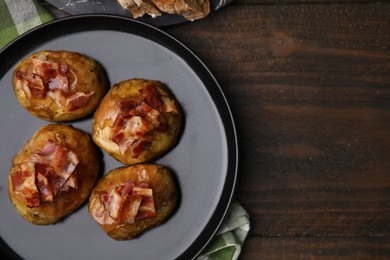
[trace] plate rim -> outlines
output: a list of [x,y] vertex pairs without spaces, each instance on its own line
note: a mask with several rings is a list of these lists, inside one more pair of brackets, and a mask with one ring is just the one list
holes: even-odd
[[[166,48],[173,52],[183,59],[196,74],[204,85],[218,111],[226,136],[227,156],[227,160],[225,180],[222,190],[221,195],[217,200],[217,205],[206,225],[199,235],[188,248],[177,257],[177,259],[194,259],[203,251],[212,240],[226,215],[234,196],[236,187],[239,163],[239,153],[237,133],[232,113],[225,95],[222,89],[214,76],[202,60],[188,47],[180,41],[166,32],[156,27],[145,22],[122,16],[111,14],[81,14],[62,18],[54,20],[36,27],[17,37],[3,48],[0,52],[0,60],[2,60],[0,75],[0,79],[14,65],[17,60],[24,56],[38,45],[45,42],[49,39],[53,39],[74,32],[78,32],[98,30],[106,30],[119,31],[146,38]],[[19,255],[3,240],[0,233],[0,251],[15,259],[21,259]],[[74,23],[81,26],[70,26],[62,32],[55,32],[56,36],[50,35],[42,40],[35,35],[42,35],[45,31],[49,31],[54,27],[64,28],[63,24],[71,24]],[[30,46],[22,51],[21,48],[27,40]],[[99,20],[101,24],[91,23],[92,19]],[[139,28],[143,29],[136,34],[131,32]],[[121,25],[121,27],[113,28],[113,23]],[[201,75],[196,72],[199,70],[205,71]],[[148,35],[148,32],[153,32],[157,35]],[[138,27],[135,29],[130,26],[131,24]],[[88,23],[82,23],[83,20],[88,20]],[[206,83],[212,82],[212,86]],[[105,23],[102,21],[111,21]]]

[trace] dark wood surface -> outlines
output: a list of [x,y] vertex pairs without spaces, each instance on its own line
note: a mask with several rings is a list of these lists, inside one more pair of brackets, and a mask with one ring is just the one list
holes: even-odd
[[[206,64],[220,83],[230,105],[235,119],[240,145],[240,168],[236,197],[251,215],[251,230],[242,251],[241,259],[390,259],[390,2],[313,0],[237,0],[230,5],[204,19],[163,29],[179,39],[196,53]],[[57,17],[67,15],[50,8]]]

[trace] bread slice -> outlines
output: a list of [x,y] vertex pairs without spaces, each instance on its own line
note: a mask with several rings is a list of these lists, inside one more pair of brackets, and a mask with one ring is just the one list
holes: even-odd
[[128,9],[133,15],[133,18],[138,18],[143,16],[146,14],[148,14],[154,18],[161,15],[162,14],[160,10],[158,10],[150,0],[118,0],[118,2],[124,9]]
[[178,14],[183,16],[187,19],[192,21],[203,18],[210,13],[210,4],[209,0],[151,0],[155,5],[159,9],[163,12],[171,14]]
[[150,15],[154,18],[164,13],[182,15],[187,19],[192,21],[203,18],[210,13],[210,0],[117,0],[120,5],[124,8],[129,9],[132,13],[134,18],[139,18],[146,14]]

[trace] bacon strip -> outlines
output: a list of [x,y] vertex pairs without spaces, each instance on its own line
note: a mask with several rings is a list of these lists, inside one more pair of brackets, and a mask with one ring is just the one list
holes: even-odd
[[153,197],[144,197],[140,206],[140,208],[136,218],[139,219],[149,218],[157,216],[156,215],[155,206]]
[[39,151],[33,154],[33,160],[35,163],[35,167],[36,171],[44,175],[48,178],[53,190],[53,194],[56,195],[59,191],[64,190],[68,190],[70,186],[73,188],[77,188],[77,179],[75,175],[70,179],[74,172],[76,168],[79,161],[76,154],[72,151],[64,147],[58,145],[49,139],[45,146]]
[[61,189],[61,191],[69,191],[69,188],[72,188],[77,189],[78,185],[78,183],[77,172],[73,172],[69,177],[64,184]]
[[131,195],[133,190],[135,186],[135,185],[132,181],[128,181],[125,185],[122,185],[119,189],[120,194],[124,197],[128,195]]
[[104,208],[111,218],[114,219],[120,223],[126,223],[128,224],[133,223],[137,219],[141,219],[148,218],[156,216],[153,194],[153,190],[145,187],[149,186],[145,183],[141,183],[136,187],[132,181],[128,181],[128,182],[121,186],[116,188],[114,187],[107,191],[99,194],[99,199]]
[[158,118],[160,114],[160,113],[158,110],[154,109],[150,106],[144,102],[142,102],[136,109],[138,115],[145,119],[148,124],[149,131],[153,129],[154,128],[159,126],[159,122]]
[[135,222],[140,206],[143,200],[143,196],[131,195],[126,197],[123,208],[121,209],[122,213],[121,218],[121,222],[124,223],[130,224]]
[[164,102],[169,102],[164,100],[153,85],[149,85],[144,88],[139,90],[139,91],[142,96],[141,98],[131,98],[127,100],[123,100],[116,103],[117,109],[114,111],[118,111],[115,115],[113,126],[111,130],[110,139],[117,144],[121,153],[123,154],[132,146],[132,158],[138,158],[142,152],[149,148],[151,144],[150,138],[147,133],[155,129],[159,130],[164,129],[165,123],[160,122],[159,118],[160,114],[160,111],[166,110],[166,106]]
[[87,94],[83,92],[77,92],[74,94],[66,98],[66,108],[69,110],[67,111],[72,111],[85,107],[95,92],[96,91],[91,91],[91,92]]
[[118,219],[119,217],[119,213],[121,206],[122,208],[123,200],[121,196],[118,192],[117,192],[115,188],[111,188],[107,193],[102,193],[99,198],[104,207],[105,210],[109,213],[110,217],[114,219]]
[[32,96],[36,98],[43,98],[45,94],[45,89],[44,84],[41,78],[37,75],[33,73],[28,73],[20,71],[16,71],[15,76],[20,80],[23,82],[23,89],[29,99]]
[[[73,111],[85,107],[95,92],[86,93],[82,92],[71,93],[72,89],[77,82],[77,78],[73,71],[71,71],[65,63],[59,63],[47,60],[46,56],[43,54],[38,57],[31,58],[32,62],[33,68],[31,73],[17,71],[14,75],[23,82],[23,89],[28,98],[34,97],[42,100],[46,94],[55,101],[58,107],[65,109],[68,111]],[[70,75],[74,76],[74,82],[70,85]]]
[[51,177],[51,182],[53,189],[55,195],[60,191],[66,189],[70,188],[64,184],[71,184],[72,186],[76,185],[71,183],[75,182],[75,179],[68,183],[68,180],[74,172],[79,161],[75,153],[63,147],[59,146],[54,154],[53,159],[50,161],[49,166],[53,170],[54,174]]
[[58,145],[54,142],[50,140],[48,140],[42,149],[32,154],[38,160],[52,160],[57,149],[58,149]]
[[144,96],[146,103],[156,110],[160,110],[162,105],[164,104],[161,98],[161,96],[158,92],[156,88],[152,85],[147,85],[146,87],[139,90],[140,94]]
[[53,197],[61,191],[67,191],[71,188],[78,188],[78,182],[76,168],[79,162],[76,154],[72,151],[62,146],[58,145],[49,139],[44,147],[40,150],[32,154],[30,161],[19,164],[16,171],[11,174],[12,183],[14,192],[26,197],[28,207],[36,207],[40,205],[40,202],[53,201]]
[[41,77],[44,82],[45,86],[52,90],[57,89],[61,90],[66,93],[70,91],[69,81],[68,74],[68,68],[66,64],[62,63],[57,63],[50,61],[37,58],[32,58],[33,68],[33,73]]
[[53,191],[46,176],[38,172],[37,177],[37,186],[39,190],[40,196],[40,201],[44,202],[45,201],[53,201]]
[[141,204],[137,215],[137,219],[141,219],[145,218],[154,217],[156,216],[155,206],[153,196],[153,190],[149,188],[145,188],[135,187],[133,190],[133,194],[138,195],[143,197],[142,203]]
[[123,154],[127,151],[136,140],[136,139],[134,136],[126,135],[126,133],[122,130],[120,131],[110,138],[113,142],[117,143],[118,147],[119,147],[119,151]]
[[[158,124],[158,119],[159,112],[155,110],[146,104],[142,102],[142,103],[133,99],[129,99],[131,100],[118,102],[120,112],[116,114],[116,118],[115,118],[111,132],[110,140],[111,140],[117,144],[121,153],[123,154],[136,142],[144,137],[149,131],[153,129],[154,124]],[[136,156],[138,157],[141,152],[137,152]],[[152,123],[151,120],[155,120]]]
[[10,174],[12,185],[13,191],[17,194],[22,195],[27,201],[27,207],[37,207],[40,203],[40,199],[39,192],[35,183],[35,176],[34,163],[30,162],[23,162],[17,166],[15,171]]

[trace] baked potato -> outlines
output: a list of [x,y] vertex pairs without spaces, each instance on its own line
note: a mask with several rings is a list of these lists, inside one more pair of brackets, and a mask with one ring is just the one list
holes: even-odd
[[76,210],[88,197],[97,179],[100,172],[100,157],[99,150],[93,142],[89,134],[83,132],[71,126],[56,124],[52,124],[39,129],[27,142],[13,159],[12,164],[8,178],[8,191],[9,197],[17,212],[26,220],[34,224],[43,225],[53,224]]
[[182,115],[176,100],[164,85],[160,81],[141,79],[131,79],[114,84],[105,96],[95,112],[92,128],[92,137],[96,144],[121,163],[128,165],[150,161],[162,155],[172,148],[176,143],[178,139],[182,122]]
[[88,209],[90,214],[103,230],[112,238],[116,240],[129,240],[146,231],[160,224],[170,216],[176,207],[178,194],[175,183],[169,170],[165,167],[161,165],[151,164],[138,164],[117,168],[111,171],[98,181],[90,196]]
[[20,104],[33,115],[45,120],[58,122],[75,120],[85,116],[91,113],[96,109],[107,90],[108,81],[100,65],[93,59],[79,53],[66,51],[57,51],[44,50],[35,53],[23,60],[15,67],[12,80],[14,92]]

